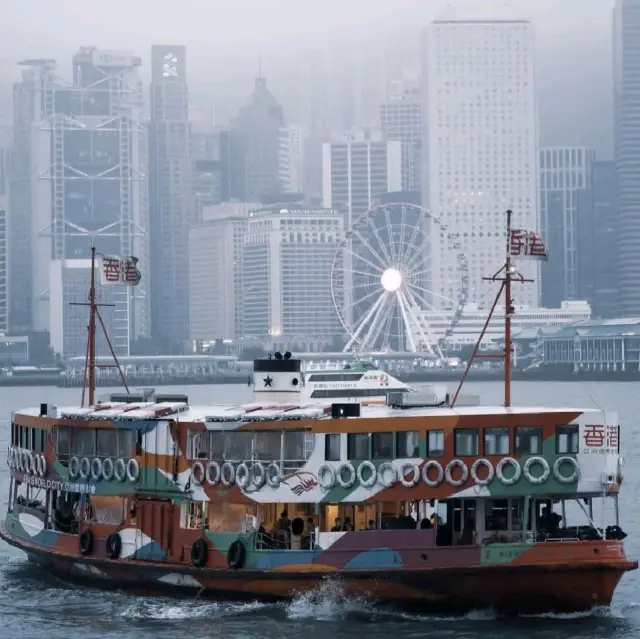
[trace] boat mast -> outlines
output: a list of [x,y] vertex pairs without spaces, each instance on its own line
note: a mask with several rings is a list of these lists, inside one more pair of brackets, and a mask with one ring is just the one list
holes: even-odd
[[[514,312],[513,301],[511,294],[511,285],[514,280],[521,283],[534,281],[530,279],[526,279],[517,273],[517,269],[512,263],[510,246],[512,231],[512,220],[513,210],[506,210],[507,220],[506,255],[505,262],[501,269],[491,277],[484,277],[483,280],[488,281],[501,282],[500,286],[482,330],[480,334],[454,397],[450,407],[454,407],[462,387],[467,377],[472,364],[475,359],[502,359],[504,364],[504,406],[508,408],[511,404],[512,341],[511,326],[511,319]],[[479,354],[478,350],[493,316],[494,312],[503,293],[505,298],[504,335],[504,351],[497,353]]]

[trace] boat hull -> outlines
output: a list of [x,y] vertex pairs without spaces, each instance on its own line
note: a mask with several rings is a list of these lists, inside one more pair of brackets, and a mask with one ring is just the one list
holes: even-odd
[[424,613],[463,614],[472,610],[489,609],[509,614],[575,613],[610,605],[615,590],[624,572],[638,568],[638,562],[625,560],[586,564],[513,565],[509,564],[463,568],[329,571],[302,566],[284,571],[266,570],[200,569],[185,565],[133,560],[113,560],[66,555],[26,544],[2,530],[0,534],[7,542],[25,552],[30,561],[63,580],[111,590],[115,587],[143,595],[155,594],[176,597],[198,596],[223,600],[287,601],[306,593],[317,591],[320,595],[327,584],[342,596],[363,598],[377,604],[386,604]]

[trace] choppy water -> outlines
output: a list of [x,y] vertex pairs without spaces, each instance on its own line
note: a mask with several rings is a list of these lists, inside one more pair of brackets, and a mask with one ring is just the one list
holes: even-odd
[[[77,588],[46,576],[27,562],[20,552],[0,542],[0,626],[2,636],[18,639],[91,639],[170,638],[279,639],[298,638],[313,639],[361,637],[387,639],[391,633],[407,639],[430,638],[466,638],[588,639],[603,638],[635,639],[640,636],[640,570],[626,575],[619,587],[612,608],[581,615],[551,615],[510,619],[499,618],[489,612],[479,612],[460,618],[406,615],[396,611],[374,609],[368,601],[344,598],[339,583],[328,581],[316,591],[284,605],[216,603],[133,596],[117,592]],[[621,498],[621,525],[630,536],[624,541],[630,558],[640,558],[640,504],[638,497],[640,478],[640,428],[636,420],[640,412],[640,400],[634,383],[530,383],[514,383],[513,404],[544,404],[586,407],[596,406],[619,411],[622,428],[622,448],[627,463]],[[78,403],[80,393],[77,389],[33,388],[2,388],[0,392],[1,419],[9,418],[11,410],[48,401],[61,405]],[[197,387],[187,388],[192,403],[217,402],[241,401],[247,399],[247,386]],[[501,403],[502,384],[491,382],[467,385],[466,391],[480,394],[484,403]],[[4,517],[8,487],[8,471],[3,459],[0,465],[0,503]],[[8,432],[5,426],[0,432],[0,451],[7,450]],[[185,391],[166,388],[167,392]]]

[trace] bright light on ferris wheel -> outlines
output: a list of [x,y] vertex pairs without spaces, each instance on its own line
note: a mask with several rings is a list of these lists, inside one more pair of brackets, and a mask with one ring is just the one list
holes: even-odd
[[401,288],[403,281],[402,274],[397,269],[392,267],[393,268],[388,268],[381,274],[381,283],[384,290],[391,293],[395,293]]

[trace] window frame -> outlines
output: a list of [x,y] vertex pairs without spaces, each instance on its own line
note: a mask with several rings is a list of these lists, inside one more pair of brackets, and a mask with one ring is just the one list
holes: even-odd
[[[542,426],[517,426],[514,430],[514,435],[513,448],[515,455],[538,455],[542,454],[543,444],[544,438],[543,434],[544,432]],[[540,444],[540,448],[539,452],[533,452],[530,450],[523,451],[518,448],[518,434],[522,430],[536,431],[539,436]]]
[[[384,431],[378,432],[371,433],[370,438],[370,459],[377,460],[377,461],[384,460],[393,460],[395,457],[395,439],[393,431]],[[390,446],[391,452],[390,456],[383,456],[375,454],[375,442],[384,436],[389,436],[391,445]]]
[[[341,435],[338,433],[326,433],[325,436],[325,449],[324,456],[326,461],[338,462],[341,461]],[[337,459],[333,459],[329,454],[331,448],[329,442],[333,440],[333,441],[337,440],[338,444],[338,450]]]
[[[371,455],[371,440],[370,433],[347,433],[347,459],[350,461],[362,461],[369,460]],[[357,437],[366,438],[367,444],[367,455],[361,459],[352,454],[355,450],[356,446],[355,442]]]
[[[454,431],[454,457],[478,457],[480,452],[480,437],[479,428],[455,428]],[[462,454],[458,453],[458,443],[457,439],[458,435],[463,433],[475,433],[475,452],[468,453]]]
[[[395,434],[395,454],[396,458],[414,458],[420,456],[420,431],[397,431]],[[417,453],[415,457],[404,454],[408,452],[406,446],[409,434],[416,436],[418,442],[417,447]],[[401,448],[403,454],[401,454]]]
[[[446,438],[445,431],[441,429],[426,430],[426,444],[427,448],[426,453],[428,458],[435,457],[444,457],[445,453],[446,443]],[[434,453],[431,447],[431,435],[441,434],[442,438],[442,449],[434,449],[438,452]]]
[[[483,452],[484,456],[508,456],[512,454],[513,447],[512,434],[511,430],[506,426],[496,426],[492,427],[483,428]],[[506,431],[507,441],[507,452],[497,452],[489,453],[487,450],[487,434],[491,431]]]
[[[578,454],[580,449],[579,434],[579,424],[557,424],[555,428],[555,444],[556,454],[563,455],[567,455]],[[560,451],[560,438],[563,428],[567,430],[569,449],[565,451]],[[570,444],[573,439],[572,435],[575,435],[575,450],[571,450]]]

